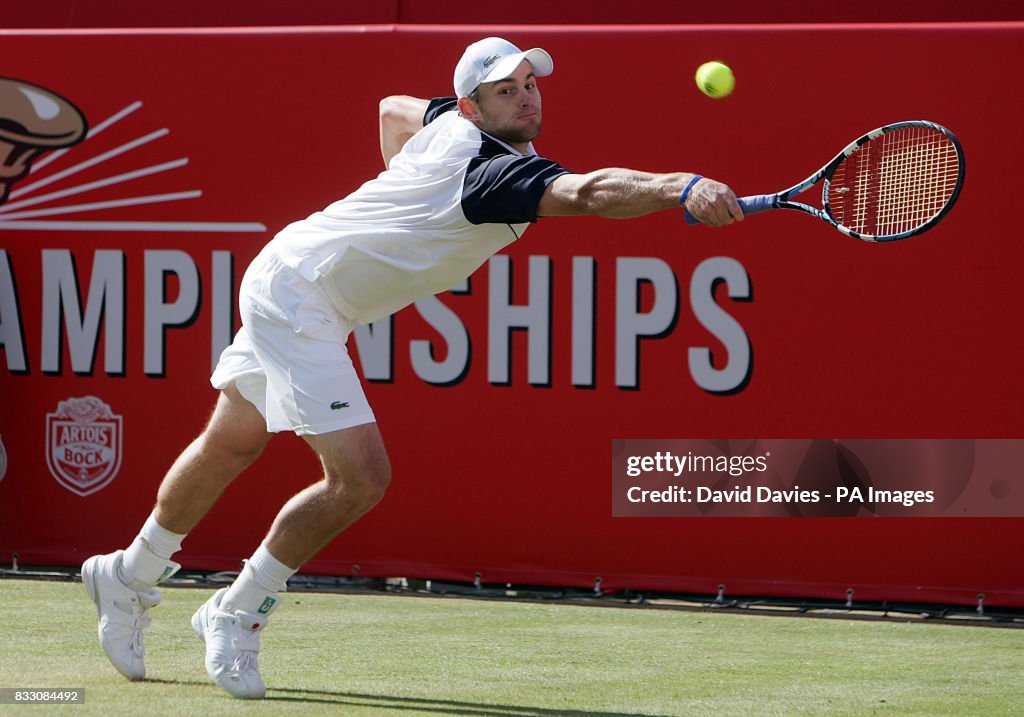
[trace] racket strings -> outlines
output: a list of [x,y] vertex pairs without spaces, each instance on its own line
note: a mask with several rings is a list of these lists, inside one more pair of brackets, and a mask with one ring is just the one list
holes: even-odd
[[959,174],[959,158],[955,145],[942,132],[926,127],[908,127],[885,133],[869,141],[852,154],[837,168],[830,183],[828,199],[833,216],[839,223],[860,234],[879,236],[895,235],[913,230],[925,224],[942,211],[954,194]]

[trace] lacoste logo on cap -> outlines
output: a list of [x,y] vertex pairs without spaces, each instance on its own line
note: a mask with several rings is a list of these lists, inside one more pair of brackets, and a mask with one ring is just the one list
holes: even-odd
[[499,59],[500,59],[501,55],[494,55],[487,58],[483,61],[483,67],[488,68],[492,65]]

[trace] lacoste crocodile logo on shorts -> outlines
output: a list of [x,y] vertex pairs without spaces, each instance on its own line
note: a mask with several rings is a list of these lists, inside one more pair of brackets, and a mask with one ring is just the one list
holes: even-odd
[[349,403],[347,402],[335,401],[331,403],[330,408],[333,410],[337,410],[347,408],[349,408]]

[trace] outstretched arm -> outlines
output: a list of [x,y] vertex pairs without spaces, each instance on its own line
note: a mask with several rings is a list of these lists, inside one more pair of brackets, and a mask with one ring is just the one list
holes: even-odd
[[[687,173],[655,174],[620,168],[607,168],[584,174],[567,174],[559,176],[549,184],[541,199],[538,209],[538,216],[563,216],[589,214],[612,218],[630,218],[668,209],[680,210],[680,196],[695,175]],[[686,209],[701,222],[710,226],[722,226],[744,218],[733,191],[725,185],[703,177],[692,186],[685,203]]]
[[390,164],[391,159],[400,151],[402,147],[423,125],[424,115],[429,104],[428,100],[402,95],[385,97],[379,104],[380,142],[382,155],[386,166]]

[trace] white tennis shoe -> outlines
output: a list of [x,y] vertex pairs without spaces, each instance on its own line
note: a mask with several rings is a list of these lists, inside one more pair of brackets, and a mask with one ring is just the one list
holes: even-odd
[[[143,592],[135,591],[123,582],[119,574],[124,550],[115,553],[90,557],[82,566],[82,579],[84,587],[97,607],[99,619],[98,632],[100,643],[112,664],[129,680],[140,680],[145,678],[144,651],[142,631],[150,625],[149,609],[159,604],[161,600],[160,592],[155,589]],[[180,567],[175,563],[169,563],[170,575]]]
[[228,588],[222,588],[198,609],[192,618],[192,627],[196,634],[206,645],[205,665],[210,678],[224,690],[238,698],[260,699],[264,697],[266,689],[259,672],[257,657],[261,632],[267,621],[266,616],[242,611],[227,612],[221,608],[221,602]]

